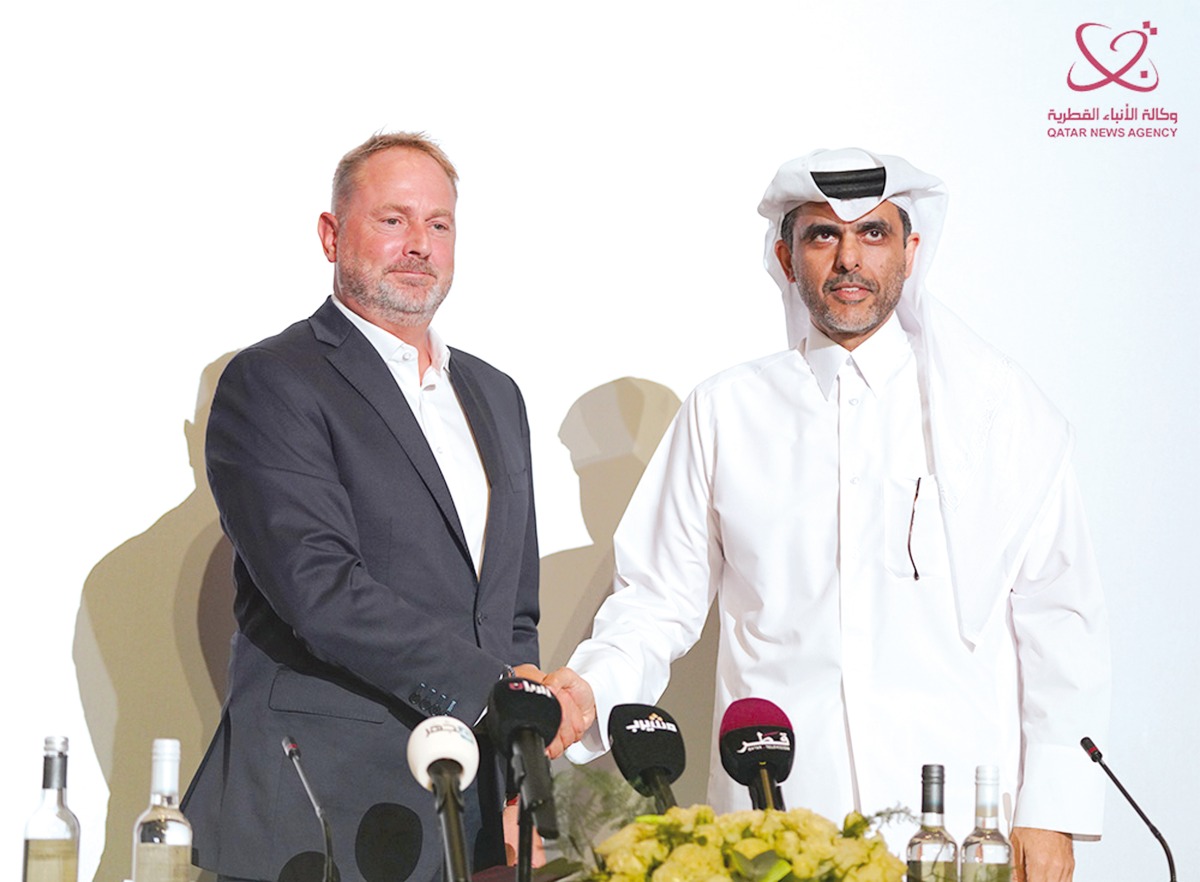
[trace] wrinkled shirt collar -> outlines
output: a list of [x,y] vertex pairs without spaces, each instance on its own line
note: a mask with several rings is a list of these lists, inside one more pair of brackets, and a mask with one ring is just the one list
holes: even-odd
[[[332,300],[345,316],[358,328],[377,351],[386,363],[404,360],[416,360],[417,356],[416,348],[382,328],[373,324],[347,307],[338,297],[334,296]],[[430,326],[428,333],[431,361],[430,368],[440,376],[447,374],[450,358],[450,350],[434,329]],[[408,352],[408,359],[404,357]]]

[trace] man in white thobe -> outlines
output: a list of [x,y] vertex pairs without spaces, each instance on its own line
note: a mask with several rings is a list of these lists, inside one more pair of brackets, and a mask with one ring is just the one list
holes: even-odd
[[[616,585],[596,617],[593,634],[549,680],[596,712],[596,721],[568,755],[583,762],[607,750],[606,717],[616,703],[656,701],[667,685],[670,663],[695,644],[714,598],[721,627],[715,704],[719,715],[737,698],[767,698],[785,711],[795,730],[795,765],[783,788],[786,805],[810,807],[831,817],[919,803],[921,764],[945,764],[947,825],[959,841],[972,826],[974,765],[1000,765],[1002,811],[1012,828],[1019,881],[1070,880],[1073,838],[1100,834],[1104,785],[1078,744],[1080,736],[1106,732],[1109,679],[1106,614],[1070,458],[1071,428],[1024,373],[977,337],[922,288],[945,213],[945,186],[899,158],[841,149],[817,152],[782,166],[758,209],[768,220],[766,265],[783,290],[792,349],[722,372],[690,395],[646,471],[615,537]],[[715,735],[708,796],[719,811],[749,807],[748,793],[725,775],[718,761]],[[885,828],[892,850],[901,849],[912,828]]]

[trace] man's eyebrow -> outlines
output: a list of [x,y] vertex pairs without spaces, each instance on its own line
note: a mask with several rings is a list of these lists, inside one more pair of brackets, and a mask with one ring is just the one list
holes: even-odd
[[[412,205],[400,203],[386,203],[380,206],[378,210],[379,214],[399,214],[410,217],[415,216],[416,210]],[[453,209],[436,209],[426,217],[433,218],[448,218],[453,220],[454,214]]]
[[806,239],[810,239],[817,236],[830,235],[839,235],[841,231],[840,227],[831,223],[815,222],[802,228],[801,233],[802,237]]
[[873,219],[862,222],[856,226],[856,232],[863,233],[877,231],[889,234],[892,233],[893,229],[890,223],[883,219]]

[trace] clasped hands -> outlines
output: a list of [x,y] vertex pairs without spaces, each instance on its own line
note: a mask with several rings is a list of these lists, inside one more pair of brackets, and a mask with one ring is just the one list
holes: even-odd
[[557,734],[547,747],[547,753],[551,759],[558,757],[570,746],[580,740],[596,719],[595,701],[591,688],[583,678],[569,668],[563,667],[547,675],[533,664],[522,664],[513,669],[517,676],[546,685],[558,701],[563,714]]

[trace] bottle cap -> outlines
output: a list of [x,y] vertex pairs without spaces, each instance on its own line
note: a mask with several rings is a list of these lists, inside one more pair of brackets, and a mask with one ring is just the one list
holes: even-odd
[[922,814],[944,814],[944,767],[939,764],[927,764],[922,767]]
[[975,779],[977,785],[997,785],[999,782],[999,772],[998,765],[978,765],[976,768]]
[[172,738],[158,738],[153,741],[152,754],[152,758],[155,760],[179,761],[180,757],[180,740]]
[[152,750],[151,779],[151,793],[169,796],[177,796],[179,792],[180,743],[178,739],[164,738],[154,740]]
[[68,752],[69,740],[66,736],[46,736],[44,740],[44,752],[48,754],[51,753],[57,753],[64,754]]

